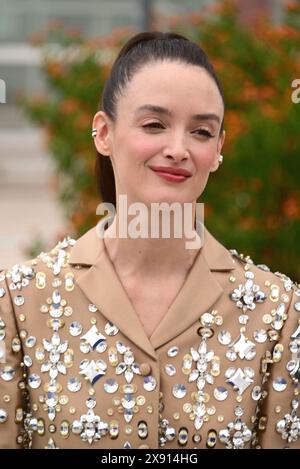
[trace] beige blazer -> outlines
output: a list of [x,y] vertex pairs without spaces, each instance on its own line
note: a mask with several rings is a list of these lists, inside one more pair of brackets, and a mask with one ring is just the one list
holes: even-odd
[[300,288],[284,275],[270,272],[265,265],[255,266],[251,260],[225,248],[205,229],[204,243],[181,289],[152,336],[148,338],[109,258],[103,241],[93,228],[76,241],[68,238],[61,242],[50,252],[41,254],[35,259],[0,272],[0,448],[166,448],[300,448],[300,420],[298,406],[298,388],[300,351]]

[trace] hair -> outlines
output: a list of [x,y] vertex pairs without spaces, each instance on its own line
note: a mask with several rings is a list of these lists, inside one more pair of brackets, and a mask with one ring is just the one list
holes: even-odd
[[[113,65],[108,78],[105,83],[102,95],[100,106],[101,110],[106,113],[113,123],[116,121],[116,105],[119,97],[136,72],[142,68],[146,64],[169,59],[182,62],[182,63],[196,65],[206,70],[216,84],[222,98],[224,108],[225,103],[223,90],[213,66],[210,62],[207,55],[199,45],[180,34],[169,32],[165,33],[161,32],[143,32],[135,35],[126,42],[121,49]],[[97,152],[98,154],[95,165],[96,177],[98,189],[103,201],[111,203],[116,207],[116,193],[114,173],[111,161],[108,156],[104,156]],[[219,131],[223,131],[223,120]]]

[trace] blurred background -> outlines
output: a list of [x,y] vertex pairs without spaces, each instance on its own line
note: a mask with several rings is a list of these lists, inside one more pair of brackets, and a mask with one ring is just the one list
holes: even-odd
[[300,105],[292,100],[292,81],[300,77],[300,0],[84,0],[0,0],[0,268],[11,266],[50,248],[66,235],[78,237],[97,223],[96,208],[100,201],[94,178],[94,163],[96,155],[90,133],[93,115],[97,111],[104,83],[114,59],[123,43],[132,35],[142,30],[155,30],[181,32],[205,49],[217,71],[224,88],[226,104],[225,125],[227,140],[223,150],[224,162],[219,171],[211,176],[205,192],[198,201],[205,202],[205,221],[208,228],[224,244],[252,257],[256,263],[265,263],[274,271],[279,270],[300,281]]

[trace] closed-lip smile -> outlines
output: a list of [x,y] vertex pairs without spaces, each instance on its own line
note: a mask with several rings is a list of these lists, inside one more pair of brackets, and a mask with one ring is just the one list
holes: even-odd
[[183,176],[188,177],[192,176],[191,172],[188,171],[188,170],[181,168],[170,167],[164,166],[149,166],[153,171],[162,172],[169,173],[167,174],[179,175]]

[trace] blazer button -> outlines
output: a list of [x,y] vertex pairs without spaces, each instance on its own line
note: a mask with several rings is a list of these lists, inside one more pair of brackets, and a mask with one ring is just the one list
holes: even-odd
[[149,449],[149,446],[147,444],[143,444],[139,446],[139,449]]
[[140,365],[140,371],[142,376],[146,376],[150,374],[151,370],[151,367],[149,363],[143,363],[141,364]]

